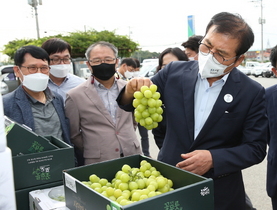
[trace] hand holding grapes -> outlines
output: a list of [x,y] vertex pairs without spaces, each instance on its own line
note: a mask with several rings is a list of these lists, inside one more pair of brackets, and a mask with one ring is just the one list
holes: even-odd
[[139,91],[142,86],[147,86],[149,87],[152,83],[152,82],[149,78],[141,77],[137,77],[128,81],[127,85],[126,83],[125,91],[120,102],[122,105],[128,104],[133,100],[133,96],[134,92]]

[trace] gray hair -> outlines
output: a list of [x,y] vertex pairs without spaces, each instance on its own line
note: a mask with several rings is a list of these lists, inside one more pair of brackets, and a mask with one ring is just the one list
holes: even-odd
[[111,51],[113,51],[116,58],[117,58],[118,54],[118,49],[112,44],[108,42],[102,41],[98,41],[100,42],[97,42],[88,47],[88,49],[86,51],[85,55],[88,60],[89,60],[90,53],[93,49],[95,47],[99,45],[103,47],[107,47],[111,49],[113,50]]

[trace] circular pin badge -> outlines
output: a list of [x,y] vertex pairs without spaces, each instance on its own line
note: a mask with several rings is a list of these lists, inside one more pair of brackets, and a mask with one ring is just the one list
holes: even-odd
[[233,100],[233,96],[230,94],[226,94],[224,97],[224,101],[228,103],[231,103]]

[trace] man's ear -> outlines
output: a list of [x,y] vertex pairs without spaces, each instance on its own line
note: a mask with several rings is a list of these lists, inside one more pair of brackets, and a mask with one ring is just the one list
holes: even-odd
[[234,65],[236,67],[240,65],[245,58],[245,55],[241,55],[237,60]]
[[272,67],[272,71],[275,75],[276,76],[277,76],[277,72],[276,68]]
[[92,74],[92,69],[88,61],[86,61],[86,64],[89,69],[91,72]]
[[19,71],[19,67],[17,66],[13,66],[14,74],[15,72],[16,77],[20,78],[21,73]]

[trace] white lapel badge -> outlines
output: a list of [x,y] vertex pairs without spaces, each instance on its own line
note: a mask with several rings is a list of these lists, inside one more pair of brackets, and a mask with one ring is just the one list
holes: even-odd
[[233,100],[233,96],[230,94],[226,94],[224,97],[224,101],[227,103],[231,103]]

